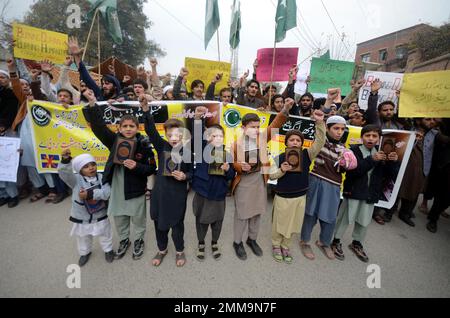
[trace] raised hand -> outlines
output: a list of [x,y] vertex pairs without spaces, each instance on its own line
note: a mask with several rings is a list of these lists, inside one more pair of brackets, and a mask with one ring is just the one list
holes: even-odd
[[323,122],[324,120],[324,114],[321,110],[317,109],[312,112],[312,117],[316,122],[317,123]]
[[13,58],[9,58],[6,62],[7,62],[7,66],[10,73],[16,72],[16,64],[14,59]]
[[340,92],[340,90],[336,88],[334,89],[330,89],[328,90],[327,99],[330,101],[334,101],[338,96]]
[[150,64],[152,68],[156,68],[156,67],[158,64],[157,59],[155,57],[151,57],[149,60]]
[[75,56],[81,56],[83,53],[84,48],[80,48],[79,45],[78,41],[76,37],[70,37],[68,41],[68,46],[69,54]]
[[42,73],[37,69],[32,69],[31,72],[31,77],[32,81],[37,81],[39,77],[39,75]]
[[355,91],[359,91],[359,89],[363,86],[365,82],[364,78],[362,78],[360,79],[355,82],[353,79],[351,82],[351,88]]
[[138,99],[139,102],[143,111],[145,112],[149,111],[149,104],[148,106],[149,101],[146,95],[147,94],[143,94],[139,96]]
[[186,67],[182,67],[180,70],[179,76],[184,78],[184,77],[188,76],[189,72],[187,68]]
[[54,64],[52,62],[48,60],[45,60],[40,63],[42,71],[47,72],[51,72],[54,66]]
[[93,91],[89,89],[85,89],[82,94],[88,100],[89,104],[91,107],[94,106],[97,101],[97,100]]
[[64,64],[65,66],[70,67],[72,65],[73,61],[72,57],[70,56],[66,56]]
[[254,71],[256,71],[258,67],[258,59],[255,59],[254,63],[253,64]]
[[295,101],[291,98],[286,98],[284,104],[283,110],[288,113],[289,113],[289,112],[295,104]]
[[142,78],[146,78],[146,74],[145,69],[143,66],[139,66],[137,69],[137,77]]
[[380,80],[378,78],[373,81],[372,80],[371,87],[371,92],[374,93],[378,92],[378,91],[381,87],[382,84]]
[[212,79],[212,83],[216,83],[222,80],[223,76],[223,73],[217,73],[213,80]]

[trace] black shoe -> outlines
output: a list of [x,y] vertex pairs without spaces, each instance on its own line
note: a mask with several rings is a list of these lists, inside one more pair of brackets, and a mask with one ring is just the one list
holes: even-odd
[[246,260],[247,259],[247,255],[242,242],[238,244],[234,243],[233,242],[233,246],[235,250],[237,257],[242,260]]
[[437,231],[437,222],[431,221],[429,221],[426,226],[427,230],[431,232],[432,233],[436,233]]
[[411,216],[411,218],[416,218],[415,212],[414,214],[412,211]]
[[112,263],[115,257],[115,254],[113,250],[109,251],[111,252],[106,252],[105,255],[105,259],[108,263]]
[[256,242],[256,240],[247,239],[246,243],[251,249],[256,256],[261,257],[263,255],[263,251],[262,250]]
[[0,198],[0,207],[8,203],[9,202],[9,198]]
[[15,197],[10,199],[8,203],[8,208],[13,208],[17,206],[19,202],[19,200],[18,196]]
[[400,219],[407,224],[412,227],[416,226],[415,225],[415,224],[409,217],[402,215],[399,214],[399,219]]
[[89,254],[81,256],[78,263],[80,267],[84,266],[88,261],[91,255],[91,253],[89,253]]
[[121,241],[119,247],[117,251],[116,256],[117,259],[121,259],[125,254],[128,248],[131,244],[131,243],[128,238],[126,239]]
[[349,245],[349,249],[362,261],[367,263],[370,260],[364,251],[362,246],[361,245],[353,244],[353,243]]
[[342,245],[341,243],[337,243],[333,242],[331,246],[332,249],[335,255],[336,259],[341,260],[341,261],[345,259],[345,257],[344,253],[342,249]]
[[134,247],[132,259],[136,260],[140,259],[143,255],[144,251],[144,241],[143,239],[139,239],[135,241],[134,242]]

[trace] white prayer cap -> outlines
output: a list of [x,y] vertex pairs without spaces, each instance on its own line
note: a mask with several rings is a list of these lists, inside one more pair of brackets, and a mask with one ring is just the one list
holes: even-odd
[[173,86],[169,85],[167,86],[165,86],[163,90],[163,95],[165,95],[169,90],[173,89]]
[[92,155],[88,154],[82,154],[74,158],[72,163],[74,170],[78,173],[80,173],[81,169],[87,164],[92,162],[96,162],[94,157]]
[[9,79],[10,79],[10,77],[9,73],[3,70],[0,70],[0,73],[4,75]]
[[332,124],[342,124],[346,125],[346,121],[343,117],[339,116],[335,115],[337,116],[332,116],[327,119],[326,123],[327,125]]

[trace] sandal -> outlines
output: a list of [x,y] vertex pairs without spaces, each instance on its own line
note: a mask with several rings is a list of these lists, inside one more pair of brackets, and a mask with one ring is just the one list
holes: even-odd
[[197,260],[202,261],[206,260],[205,259],[205,245],[203,244],[199,244],[198,247],[196,256]]
[[335,259],[335,257],[334,253],[330,247],[324,245],[318,241],[316,241],[316,245],[324,254],[328,259],[333,260]]
[[284,262],[288,264],[291,264],[293,260],[293,258],[291,254],[289,249],[287,248],[281,248],[281,250]]
[[45,203],[50,203],[55,201],[57,197],[57,194],[53,192],[50,192],[48,195],[47,200],[46,198]]
[[218,246],[218,244],[213,244],[211,248],[212,248],[212,254],[215,260],[218,260],[221,256],[222,255]]
[[164,258],[167,254],[167,250],[164,252],[162,252],[158,251],[156,255],[154,257],[152,261],[152,265],[156,267],[158,267],[162,262]]
[[272,255],[276,262],[280,262],[283,261],[283,257],[281,249],[277,246],[273,246],[272,249]]
[[378,224],[383,225],[385,224],[385,222],[382,216],[381,218],[381,215],[377,215],[373,217],[375,218],[374,219]]
[[39,192],[35,194],[30,198],[30,202],[34,202],[38,201],[46,196],[44,195],[46,194],[44,194],[40,192]]
[[312,250],[310,245],[309,244],[300,242],[300,248],[302,253],[306,258],[310,260],[314,260],[315,258],[315,256]]
[[177,252],[176,255],[176,265],[177,267],[181,267],[185,265],[186,261],[185,253],[183,252]]

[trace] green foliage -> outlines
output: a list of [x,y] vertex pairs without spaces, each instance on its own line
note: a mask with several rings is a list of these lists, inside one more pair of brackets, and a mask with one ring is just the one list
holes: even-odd
[[434,28],[424,31],[417,33],[414,37],[412,41],[412,48],[417,48],[421,50],[422,54],[422,59],[425,61],[442,55],[450,52],[450,23],[447,23],[438,28]]
[[[120,45],[115,45],[105,29],[102,23],[100,23],[100,51],[102,60],[114,56],[124,62],[134,66],[142,63],[146,57],[155,56],[165,56],[166,53],[161,49],[159,45],[153,41],[146,39],[145,30],[151,27],[151,23],[143,12],[143,5],[147,0],[118,0],[118,14],[124,42]],[[86,14],[90,8],[88,1],[84,0],[39,0],[32,5],[30,10],[25,17],[23,23],[29,25],[36,27],[69,34],[69,36],[76,36],[80,42],[82,46],[86,46],[87,37],[91,24],[91,20],[87,21]],[[71,4],[76,4],[80,6],[81,10],[81,29],[69,29],[65,23],[70,13],[66,13],[67,7]],[[97,41],[98,37],[97,26],[95,22],[91,35],[85,59],[88,64],[92,65],[97,64]]]

